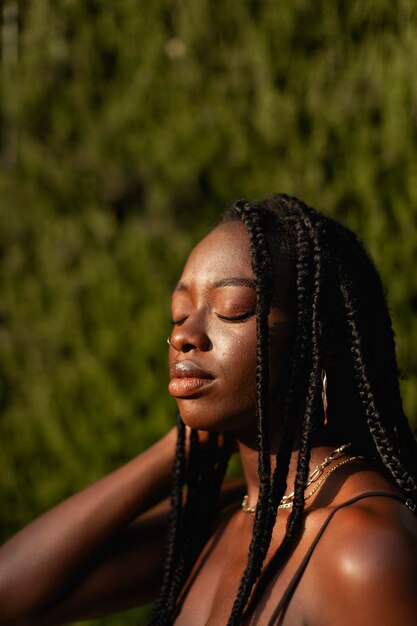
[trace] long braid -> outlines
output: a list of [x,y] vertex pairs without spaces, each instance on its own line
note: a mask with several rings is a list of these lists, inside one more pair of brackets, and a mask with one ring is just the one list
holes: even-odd
[[224,446],[219,449],[217,433],[210,433],[209,440],[204,446],[203,450],[196,430],[191,430],[190,439],[189,466],[186,503],[184,509],[184,520],[182,546],[181,552],[172,581],[170,593],[167,600],[167,605],[170,612],[175,612],[177,599],[195,559],[208,537],[215,517],[216,505],[220,489],[232,450],[231,439],[226,433]]
[[[191,431],[187,468],[185,461],[185,427],[179,416],[176,456],[173,474],[173,485],[171,498],[172,510],[167,545],[167,553],[162,587],[149,626],[168,626],[172,624],[177,606],[177,599],[189,571],[199,551],[207,538],[214,518],[221,485],[233,449],[233,438],[226,432],[222,446],[217,446],[217,434],[210,435],[209,454],[201,454],[197,431]],[[185,505],[183,505],[183,487],[187,483],[187,495]],[[211,489],[206,489],[209,482]]]
[[351,347],[354,371],[356,376],[359,394],[367,421],[369,429],[381,458],[400,488],[413,497],[415,497],[417,489],[415,480],[410,475],[396,453],[393,441],[394,437],[389,426],[383,423],[380,412],[376,406],[363,354],[361,336],[358,325],[358,314],[355,306],[354,287],[347,276],[341,276],[341,291],[346,311],[346,319],[351,338]]
[[301,531],[302,517],[304,510],[304,495],[307,484],[313,433],[316,427],[316,421],[319,414],[318,407],[320,395],[320,379],[322,364],[322,332],[320,302],[322,275],[322,253],[319,236],[319,228],[313,225],[306,216],[305,220],[313,246],[313,266],[314,270],[313,281],[312,308],[311,331],[311,366],[305,412],[303,417],[302,428],[294,489],[294,499],[292,512],[289,521],[287,532],[282,544],[282,553],[285,554],[289,547],[295,543],[296,538]]
[[385,306],[386,314],[384,321],[385,327],[384,355],[391,354],[392,358],[387,360],[387,366],[390,376],[386,386],[391,392],[390,397],[391,401],[389,413],[396,417],[395,422],[394,429],[396,437],[396,442],[402,453],[406,466],[412,468],[413,475],[417,475],[417,443],[412,432],[411,428],[403,409],[399,386],[399,374],[395,356],[395,342],[391,319],[388,313],[388,309]]
[[[187,524],[184,529],[183,562],[177,568],[180,582],[184,572],[186,573],[197,555],[196,553],[205,541],[215,516],[216,506],[221,485],[233,447],[233,441],[229,434],[225,433],[223,446],[219,446],[217,432],[210,433],[208,442],[204,444],[204,449],[199,443],[197,431],[191,431],[191,436],[193,440],[190,452],[190,473],[187,496],[186,509]],[[198,476],[197,480],[194,479],[193,474]]]
[[[299,219],[297,212],[294,219],[292,215],[288,219],[294,229],[295,235],[297,255],[295,283],[297,287],[296,294],[294,354],[289,382],[286,392],[285,408],[281,440],[277,454],[272,487],[272,513],[270,522],[271,528],[271,535],[276,518],[279,503],[287,488],[287,477],[294,440],[297,421],[297,403],[299,391],[303,384],[303,369],[308,350],[308,319],[307,312],[309,308],[307,304],[311,297],[309,286],[310,270],[310,247],[304,226]],[[259,581],[250,604],[256,605],[273,575],[275,568],[268,566]],[[273,557],[274,564],[285,558],[284,550],[282,546]],[[285,545],[291,545],[294,527]]]
[[269,390],[269,381],[268,338],[269,334],[268,317],[272,295],[270,269],[270,259],[263,229],[261,213],[255,210],[243,200],[235,204],[235,211],[246,227],[249,237],[252,265],[254,274],[256,293],[256,316],[257,356],[256,379],[256,404],[258,423],[258,459],[259,493],[255,516],[253,534],[249,549],[248,562],[242,577],[228,624],[238,624],[248,600],[254,583],[259,575],[269,542],[265,536],[265,523],[267,519],[270,504],[271,476],[269,436],[267,413]]
[[173,471],[173,480],[171,494],[171,513],[167,541],[165,566],[162,584],[158,600],[156,603],[150,622],[150,626],[160,626],[161,624],[168,623],[169,615],[167,612],[166,601],[174,575],[182,534],[183,510],[183,496],[182,492],[185,481],[185,426],[179,414],[177,416],[177,434],[176,453]]
[[196,430],[192,429],[190,433],[189,454],[189,458],[187,476],[187,491],[186,500],[184,508],[184,521],[182,531],[181,551],[179,552],[175,569],[172,576],[170,589],[165,601],[165,610],[171,614],[174,609],[176,600],[184,578],[185,562],[186,554],[190,549],[190,543],[194,537],[188,532],[190,523],[195,516],[195,502],[198,495],[201,481],[201,471],[199,467],[200,449],[198,434]]
[[[352,354],[357,364],[356,373],[361,372],[360,377],[362,381],[362,399],[368,396],[372,401],[369,405],[369,409],[374,415],[378,405],[378,414],[371,432],[383,462],[402,489],[415,491],[417,481],[413,478],[414,487],[410,480],[410,472],[415,477],[417,473],[417,445],[403,409],[399,386],[398,368],[396,363],[394,334],[380,278],[375,269],[371,260],[366,254],[356,236],[348,231],[341,231],[341,237],[347,246],[349,258],[355,261],[354,265],[341,262],[339,270],[340,287],[352,344]],[[361,317],[359,313],[359,302],[363,296],[359,288],[358,274],[366,270],[370,277],[368,288],[367,299],[378,312],[377,320],[372,320],[374,325],[378,324],[378,342],[370,349],[363,344],[367,334],[361,326]],[[389,451],[383,452],[384,441],[388,437],[391,443]],[[363,301],[360,307],[362,311],[368,308]],[[395,449],[402,459],[399,465]],[[407,477],[404,473],[404,467],[408,468]],[[368,394],[371,388],[372,399]],[[370,373],[374,374],[371,382]],[[366,385],[363,380],[365,373]],[[376,379],[375,372],[379,373]]]
[[299,253],[296,266],[297,302],[296,301],[294,357],[291,374],[286,396],[282,436],[276,460],[276,465],[273,477],[273,502],[275,511],[287,487],[287,475],[296,428],[297,392],[300,387],[300,380],[302,376],[302,366],[305,362],[306,352],[308,320],[306,314],[306,298],[308,298],[306,279],[308,275],[308,258],[309,246],[304,234],[303,226],[297,221],[294,225],[297,249]]
[[[320,317],[320,297],[322,277],[322,251],[320,243],[319,226],[314,225],[306,212],[305,208],[302,204],[299,208],[302,213],[306,231],[303,235],[311,242],[313,262],[313,283],[311,307],[312,312],[310,338],[307,345],[303,344],[303,350],[307,352],[311,361],[307,392],[306,405],[301,425],[300,444],[294,488],[294,501],[285,536],[268,567],[268,572],[265,576],[264,586],[272,573],[277,570],[288,557],[291,550],[295,545],[302,528],[304,505],[304,495],[308,478],[309,465],[313,433],[315,429],[317,417],[319,415],[318,404],[320,393],[321,353],[321,335],[322,331]],[[304,277],[304,282],[309,283],[309,267],[300,268],[300,272]],[[301,353],[298,358],[302,357]]]
[[259,212],[253,211],[252,206],[240,200],[236,205],[236,212],[240,217],[247,229],[250,243],[252,265],[254,272],[254,276],[256,295],[256,309],[257,361],[256,377],[257,395],[257,413],[259,422],[258,445],[262,452],[259,456],[259,470],[264,475],[270,474],[269,434],[268,429],[267,411],[269,384],[268,366],[269,362],[268,355],[268,316],[272,298],[270,258]]

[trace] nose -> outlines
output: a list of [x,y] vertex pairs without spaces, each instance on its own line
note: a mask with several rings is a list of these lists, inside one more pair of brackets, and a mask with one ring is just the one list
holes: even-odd
[[187,321],[180,325],[175,327],[168,341],[170,346],[177,351],[186,353],[193,350],[206,351],[211,349],[212,345],[211,341],[205,330],[201,328],[198,328],[194,325],[188,324]]

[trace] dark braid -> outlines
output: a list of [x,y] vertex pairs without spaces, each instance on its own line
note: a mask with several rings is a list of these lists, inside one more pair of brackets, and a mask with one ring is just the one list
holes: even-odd
[[346,309],[347,324],[351,335],[351,345],[353,365],[357,381],[359,393],[363,406],[369,428],[377,449],[384,464],[388,469],[400,488],[413,497],[416,493],[416,483],[405,468],[395,451],[393,432],[389,430],[389,426],[383,423],[380,412],[376,406],[366,366],[364,362],[361,343],[361,337],[358,327],[356,311],[353,285],[346,276],[341,276],[341,291]]
[[[304,315],[306,310],[305,303],[305,297],[311,299],[311,333],[302,330],[294,345],[297,367],[308,358],[310,363],[310,374],[308,382],[308,391],[300,438],[300,445],[294,489],[294,501],[285,536],[263,576],[252,601],[257,602],[271,577],[288,557],[291,550],[295,545],[302,529],[304,506],[304,494],[308,477],[312,438],[316,425],[321,382],[321,326],[319,305],[321,285],[322,261],[322,253],[318,229],[310,219],[305,206],[301,205],[297,207],[301,213],[300,226],[297,236],[297,248],[298,252],[297,277],[299,299],[297,310],[300,317],[298,324],[303,324],[303,329],[308,328]],[[291,447],[283,452],[289,460],[291,454],[292,442],[284,442],[284,437],[280,447],[291,443]],[[309,294],[307,287],[310,281],[311,269],[313,274],[312,287]],[[279,455],[277,456],[277,481],[279,477]],[[308,257],[313,258],[313,267],[309,268]],[[276,508],[279,504],[279,500],[274,503]],[[271,535],[275,521],[272,522]],[[278,455],[282,453],[279,449]]]
[[[281,552],[285,553],[286,548],[293,543],[301,529],[302,517],[304,509],[304,494],[307,484],[313,432],[314,432],[318,415],[318,403],[320,392],[321,356],[321,325],[319,315],[319,304],[321,269],[321,259],[317,235],[313,232],[314,249],[313,253],[314,261],[314,278],[312,298],[312,309],[310,350],[311,354],[311,366],[305,410],[302,422],[302,429],[300,439],[300,448],[297,463],[297,469],[294,487],[294,498],[292,512],[290,516],[287,532],[282,544]],[[307,222],[308,228],[312,229],[311,225]]]
[[270,504],[271,480],[270,450],[267,411],[269,393],[268,356],[268,317],[272,295],[272,288],[270,258],[263,230],[262,213],[254,210],[252,206],[242,201],[235,204],[235,211],[246,227],[248,232],[250,245],[252,266],[254,274],[256,293],[256,312],[257,356],[256,379],[256,406],[258,422],[258,459],[259,493],[255,516],[253,535],[249,550],[248,563],[243,575],[228,624],[238,623],[249,598],[253,585],[260,573],[264,556],[269,546],[269,541],[265,541],[265,527]]
[[[217,433],[210,434],[207,453],[202,455],[197,432],[191,429],[188,462],[186,466],[185,449],[185,427],[180,417],[178,417],[178,432],[176,457],[173,473],[173,483],[171,499],[172,509],[168,535],[163,583],[150,622],[152,626],[168,626],[173,623],[178,596],[196,557],[210,534],[212,525],[215,519],[216,507],[222,482],[233,448],[233,438],[226,432],[223,445],[219,447]],[[187,493],[185,505],[183,503],[183,486],[187,484]]]
[[182,504],[183,498],[182,491],[185,481],[185,426],[179,414],[177,416],[177,436],[176,453],[173,471],[173,478],[171,494],[171,514],[167,541],[165,567],[162,585],[157,603],[150,622],[151,626],[167,623],[165,620],[169,618],[166,602],[175,572],[176,564],[178,557],[182,526]]
[[[338,410],[343,414],[343,401],[348,401],[348,419],[336,419],[327,427],[337,442],[352,441],[352,448],[379,462],[410,499],[416,499],[417,469],[417,446],[402,408],[395,355],[394,337],[381,283],[375,268],[355,235],[334,221],[320,214],[295,198],[280,195],[258,203],[238,202],[224,213],[221,223],[240,219],[248,232],[256,292],[257,343],[256,402],[258,425],[258,471],[260,488],[248,558],[228,625],[240,624],[255,584],[260,575],[271,540],[279,503],[287,487],[287,475],[298,422],[299,426],[299,450],[294,488],[293,508],[284,539],[259,581],[250,603],[256,602],[272,577],[288,558],[299,539],[303,524],[304,500],[313,436],[318,429],[322,414],[320,399],[324,346],[327,339],[339,355],[343,370],[343,397]],[[173,507],[163,585],[152,623],[159,626],[172,623],[178,596],[185,578],[210,531],[210,523],[206,523],[202,533],[196,533],[196,521],[207,520],[217,501],[220,487],[231,451],[231,445],[220,447],[212,435],[207,461],[201,464],[196,435],[192,435],[188,472],[186,504],[182,506],[182,489],[185,481],[183,427],[179,426],[179,432],[172,501]],[[273,297],[271,267],[279,268],[280,258],[289,259],[294,270],[295,296],[292,349],[288,367],[281,437],[274,473],[271,480],[267,406],[269,401],[268,362],[268,315]],[[300,400],[305,406],[299,416]]]
[[166,610],[170,613],[174,610],[176,599],[183,582],[185,563],[185,557],[190,549],[190,543],[194,537],[186,532],[190,522],[194,517],[193,510],[195,501],[200,487],[201,477],[198,467],[199,451],[200,446],[197,431],[191,430],[190,436],[189,457],[189,468],[194,468],[194,471],[187,470],[187,495],[184,510],[184,519],[182,533],[182,540],[181,553],[178,555],[176,567],[171,580],[171,587],[165,600]]
[[[354,234],[339,227],[342,243],[338,252],[343,251],[343,243],[346,249],[344,257],[352,259],[348,267],[344,259],[340,259],[338,281],[345,311],[346,325],[351,344],[351,357],[359,395],[367,421],[369,430],[381,460],[401,489],[413,498],[416,496],[416,479],[417,463],[416,444],[402,407],[398,379],[398,369],[396,364],[394,334],[380,279],[371,261],[362,248]],[[361,312],[369,308],[370,304],[378,311],[378,340],[375,345],[369,345],[367,338],[369,332]],[[366,270],[368,277],[366,301],[361,289],[358,275]],[[385,366],[381,370],[381,362]]]
[[[268,542],[270,543],[279,503],[287,488],[287,477],[290,459],[294,441],[297,419],[297,391],[302,383],[303,377],[302,368],[305,364],[308,352],[308,318],[306,314],[309,309],[306,302],[312,297],[308,285],[309,273],[310,245],[305,232],[305,227],[297,215],[293,225],[296,237],[296,248],[297,252],[296,273],[297,297],[296,305],[295,326],[294,359],[287,391],[281,440],[277,455],[272,488],[272,513],[268,529]],[[285,539],[273,559],[274,563],[284,560],[287,546],[291,544],[294,535],[297,529],[297,524],[299,515],[286,534]],[[251,604],[256,605],[265,589],[275,568],[270,566],[262,577],[256,589]],[[298,501],[296,506],[301,507]]]
[[286,395],[284,417],[281,441],[277,456],[277,461],[273,477],[272,488],[273,508],[275,515],[279,503],[286,490],[288,469],[295,436],[297,411],[297,393],[302,375],[301,365],[305,363],[307,338],[307,328],[306,303],[307,291],[305,281],[308,253],[308,243],[305,239],[302,223],[295,222],[294,226],[296,237],[296,245],[299,252],[296,265],[297,303],[296,302],[294,355],[293,365]]

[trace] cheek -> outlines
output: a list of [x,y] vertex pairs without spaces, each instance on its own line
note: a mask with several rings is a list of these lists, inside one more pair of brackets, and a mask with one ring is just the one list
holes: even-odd
[[226,430],[237,431],[252,422],[255,418],[256,390],[256,334],[254,324],[252,329],[247,328],[244,333],[241,329],[222,329],[216,333],[211,353],[206,353],[214,367],[216,374],[215,386],[199,398],[187,400],[178,400],[178,406],[182,418],[187,425],[193,428],[212,430]]
[[242,387],[249,385],[255,381],[256,369],[256,328],[254,323],[252,324],[247,324],[243,332],[233,328],[229,331],[226,329],[222,334],[218,334],[216,342],[213,347],[215,352],[217,352],[216,358],[218,359],[220,369],[232,387],[237,384]]
[[228,372],[229,375],[246,377],[249,372],[249,367],[256,363],[256,338],[255,333],[248,333],[235,337],[230,337],[226,335],[219,338],[214,347],[218,354],[219,363],[221,368]]
[[218,408],[220,413],[219,417],[228,422],[231,428],[242,427],[242,423],[254,419],[256,399],[256,335],[255,324],[245,327],[245,333],[240,329],[225,331],[222,335],[218,335],[218,340],[214,346],[219,364],[219,401]]

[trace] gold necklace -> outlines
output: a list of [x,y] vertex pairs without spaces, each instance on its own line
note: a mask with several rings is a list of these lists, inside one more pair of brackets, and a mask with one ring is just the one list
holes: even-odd
[[[338,463],[325,473],[322,477],[314,487],[308,494],[304,496],[304,500],[309,499],[320,487],[327,478],[337,469],[347,463],[351,462],[355,460],[363,460],[366,458],[358,455],[349,457]],[[292,508],[294,495],[290,495],[288,496],[284,496],[279,505],[278,508],[284,509],[285,508]],[[292,499],[284,502],[284,498]]]
[[[306,489],[314,482],[318,481],[314,488],[304,497],[304,501],[310,498],[320,487],[327,478],[339,467],[349,462],[356,460],[363,460],[365,457],[357,455],[349,457],[338,463],[329,470],[323,475],[324,469],[333,461],[345,455],[345,450],[352,444],[348,443],[339,447],[330,454],[319,464],[316,467],[310,475],[306,485]],[[294,491],[289,494],[284,496],[283,497],[278,507],[282,509],[287,508],[292,508],[294,497]],[[256,510],[256,505],[251,507],[248,506],[248,495],[245,495],[241,505],[244,512],[254,514]]]

